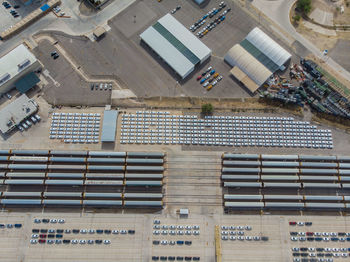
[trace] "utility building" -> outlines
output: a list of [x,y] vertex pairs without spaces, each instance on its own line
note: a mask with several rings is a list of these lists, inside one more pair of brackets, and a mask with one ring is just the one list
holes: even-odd
[[211,54],[211,50],[205,45],[194,35],[170,14],[167,14],[159,19],[155,24],[144,31],[140,36],[142,41],[147,45],[164,61],[183,79],[185,78],[194,70],[196,66],[201,64],[209,58]]
[[[28,50],[24,44],[21,44],[0,58],[0,95],[9,91],[17,85],[19,87],[19,91],[22,92],[30,88],[38,82],[38,78],[36,76],[33,72],[39,69],[41,66],[39,62],[33,54]],[[20,81],[23,77],[24,80]]]
[[253,93],[262,85],[267,81],[270,76],[278,70],[284,70],[286,62],[291,58],[291,54],[284,49],[260,29],[256,27],[252,30],[240,44],[237,44],[230,49],[224,58],[226,62],[232,66],[231,74],[239,81],[243,84]]

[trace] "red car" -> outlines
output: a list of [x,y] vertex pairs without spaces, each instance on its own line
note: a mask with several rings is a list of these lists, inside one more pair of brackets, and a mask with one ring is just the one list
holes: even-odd
[[315,234],[312,232],[306,232],[306,235],[309,236],[313,236]]
[[197,77],[197,81],[199,81],[202,77],[202,75],[200,75]]
[[39,237],[42,238],[46,238],[48,236],[45,234],[40,234]]
[[44,244],[42,243],[46,243],[46,240],[44,239],[39,239],[39,243]]
[[292,221],[293,222],[289,222],[289,225],[296,225],[296,222]]

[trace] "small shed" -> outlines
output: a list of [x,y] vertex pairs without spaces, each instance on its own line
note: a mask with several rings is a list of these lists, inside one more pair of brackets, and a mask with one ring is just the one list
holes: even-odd
[[106,30],[102,27],[101,26],[97,27],[93,32],[93,35],[98,39],[103,36],[106,32]]

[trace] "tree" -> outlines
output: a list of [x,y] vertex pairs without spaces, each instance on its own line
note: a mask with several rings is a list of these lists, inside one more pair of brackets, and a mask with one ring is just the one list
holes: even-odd
[[301,18],[302,17],[298,14],[293,16],[293,21],[295,22],[299,22]]
[[202,107],[202,113],[205,114],[211,114],[213,112],[213,108],[212,104],[208,103],[207,104],[203,104]]
[[297,3],[297,8],[303,12],[304,14],[308,14],[311,10],[311,0],[298,0]]

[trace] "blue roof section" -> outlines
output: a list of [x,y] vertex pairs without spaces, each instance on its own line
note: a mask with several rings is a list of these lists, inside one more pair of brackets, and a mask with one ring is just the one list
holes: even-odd
[[102,129],[101,142],[114,142],[115,140],[116,132],[117,120],[119,112],[115,110],[105,110],[104,113],[103,124]]
[[40,82],[40,80],[34,72],[31,72],[23,77],[15,83],[15,86],[18,91],[22,93],[25,93],[36,85],[36,84]]
[[40,8],[43,12],[47,11],[50,7],[48,4],[46,4],[40,7]]

